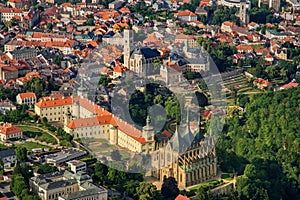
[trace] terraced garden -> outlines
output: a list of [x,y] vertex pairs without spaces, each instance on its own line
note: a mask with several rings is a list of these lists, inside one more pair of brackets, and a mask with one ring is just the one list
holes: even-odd
[[35,138],[33,139],[38,140],[44,142],[53,144],[57,144],[57,141],[50,135],[42,131],[37,128],[26,126],[21,126],[19,127],[23,130],[23,134],[29,138]]

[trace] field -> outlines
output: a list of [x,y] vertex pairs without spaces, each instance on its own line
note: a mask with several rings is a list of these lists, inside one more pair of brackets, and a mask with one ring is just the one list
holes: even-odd
[[115,145],[109,144],[109,142],[105,139],[86,138],[81,138],[81,141],[83,145],[89,149],[97,156],[111,156],[112,151],[117,150],[118,150],[123,160],[127,160],[130,158],[131,154],[125,150],[124,150],[119,147]]
[[28,151],[32,151],[32,149],[37,148],[50,148],[47,146],[32,142],[25,142],[21,144],[17,144],[16,146],[20,146],[25,147]]
[[50,135],[36,128],[32,127],[25,126],[21,126],[19,127],[23,130],[23,134],[28,137],[31,138],[35,138],[33,139],[38,140],[44,142],[53,144],[57,144],[57,141]]
[[192,191],[196,192],[200,187],[202,187],[206,190],[207,189],[212,189],[224,184],[225,183],[221,180],[212,180],[214,181],[207,182],[193,187],[189,188],[189,191],[194,192]]

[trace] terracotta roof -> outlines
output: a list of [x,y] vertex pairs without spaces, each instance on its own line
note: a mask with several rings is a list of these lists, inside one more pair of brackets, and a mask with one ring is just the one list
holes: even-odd
[[19,0],[8,0],[8,2],[15,3],[21,3],[23,1]]
[[222,25],[228,26],[232,26],[230,27],[235,26],[235,23],[230,21],[229,21],[225,21],[225,23],[224,21]]
[[35,104],[37,107],[42,108],[54,107],[67,105],[71,105],[73,102],[73,98],[71,97],[52,98],[50,97],[44,97],[40,99],[40,101]]
[[177,11],[179,12],[175,13],[175,16],[179,17],[182,16],[193,16],[191,17],[198,16],[196,14],[188,10],[183,10],[185,11]]
[[0,13],[22,13],[22,9],[16,8],[2,8],[1,10],[0,8]]
[[19,94],[21,99],[32,98],[36,98],[36,97],[35,93],[31,92],[27,92],[25,93],[21,93]]
[[298,87],[299,84],[295,82],[290,82],[290,83],[280,86],[280,89],[284,89],[294,87]]
[[174,39],[194,39],[196,38],[192,35],[188,35],[180,34],[175,36],[177,37]]
[[19,128],[14,126],[10,123],[7,123],[3,124],[0,128],[0,134],[4,134],[6,135],[13,134],[17,133],[22,132],[22,129]]
[[191,199],[187,197],[180,194],[174,199],[177,200],[189,200]]
[[114,72],[120,73],[124,73],[122,72],[124,71],[122,67],[118,65],[119,66],[114,67]]
[[237,48],[237,50],[248,51],[252,51],[253,50],[252,46],[248,45],[239,45],[235,48]]
[[131,12],[129,8],[128,7],[124,7],[120,9],[120,12],[125,13],[130,13]]

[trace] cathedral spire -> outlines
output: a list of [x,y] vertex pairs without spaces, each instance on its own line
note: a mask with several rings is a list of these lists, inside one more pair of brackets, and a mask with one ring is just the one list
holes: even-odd
[[187,114],[186,123],[186,127],[184,135],[184,139],[189,146],[191,146],[194,140],[194,136],[190,128],[189,113],[189,109],[187,109]]
[[176,125],[176,129],[175,132],[170,140],[170,143],[174,151],[177,151],[179,153],[183,153],[187,148],[189,146],[181,135],[179,131],[179,127],[180,126]]

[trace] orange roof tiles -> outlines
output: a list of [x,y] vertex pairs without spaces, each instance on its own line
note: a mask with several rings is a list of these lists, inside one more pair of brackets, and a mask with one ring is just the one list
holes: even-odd
[[246,51],[252,51],[253,50],[252,46],[248,45],[239,45],[235,48],[237,48],[237,50]]
[[16,8],[2,8],[1,10],[0,8],[0,13],[22,13],[22,9]]
[[198,16],[196,14],[188,10],[183,10],[185,11],[179,11],[176,13],[175,14],[176,17],[185,16],[193,16],[191,17]]
[[25,93],[21,93],[19,94],[21,99],[32,98],[36,98],[36,97],[35,93],[31,92],[27,92]]
[[231,27],[235,26],[235,23],[230,21],[226,21],[222,23],[224,24],[223,25],[227,26],[231,26]]
[[191,199],[187,197],[180,194],[174,199],[177,200],[189,200]]
[[35,104],[36,106],[40,108],[44,108],[60,106],[71,105],[73,102],[73,98],[71,97],[54,98],[49,97],[44,97],[40,99],[40,101]]
[[120,9],[120,12],[123,13],[131,13],[130,9],[128,7],[124,7]]
[[8,135],[17,133],[22,132],[22,129],[19,128],[14,126],[10,123],[7,123],[3,124],[0,128],[0,134],[3,134]]

